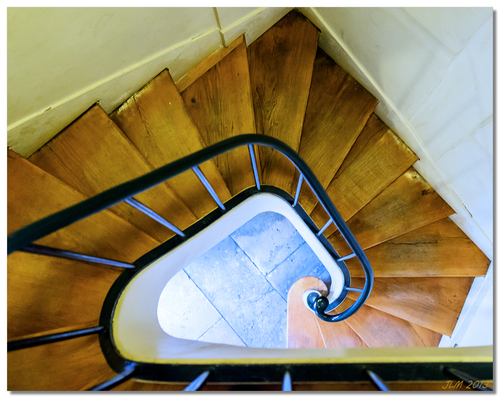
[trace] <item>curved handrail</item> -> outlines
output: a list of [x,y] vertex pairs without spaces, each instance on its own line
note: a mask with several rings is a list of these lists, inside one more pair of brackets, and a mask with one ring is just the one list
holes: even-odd
[[365,273],[365,284],[359,297],[351,307],[342,313],[334,315],[327,315],[316,309],[317,316],[326,321],[337,322],[345,319],[355,313],[364,303],[371,292],[373,284],[373,272],[370,264],[363,250],[346,224],[312,171],[293,149],[278,139],[264,135],[254,134],[247,134],[232,137],[212,145],[137,178],[114,187],[59,212],[46,217],[27,226],[9,235],[7,241],[7,254],[20,250],[27,245],[73,223],[106,209],[114,205],[195,167],[204,162],[238,147],[258,144],[275,149],[288,158],[302,174],[304,178],[360,262]]

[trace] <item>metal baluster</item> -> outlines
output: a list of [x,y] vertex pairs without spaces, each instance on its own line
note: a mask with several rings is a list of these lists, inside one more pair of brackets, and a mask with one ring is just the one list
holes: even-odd
[[222,210],[225,211],[225,208],[223,204],[218,197],[216,193],[206,178],[201,171],[198,166],[194,166],[192,170],[193,170],[205,187],[210,194]]
[[73,252],[49,247],[35,244],[29,244],[19,250],[24,252],[54,257],[71,259],[109,265],[114,266],[132,269],[136,267],[131,264],[108,259],[105,259],[81,254]]
[[469,375],[464,372],[451,368],[444,368],[443,371],[445,375],[453,377],[466,383],[474,383],[479,382],[479,385],[475,387],[472,384],[472,388],[484,391],[493,391],[490,387],[484,386],[482,385],[482,381],[481,381],[476,378]]
[[251,158],[252,166],[255,180],[257,189],[260,190],[260,183],[258,173],[255,156],[254,149],[252,144],[249,144],[248,146]]
[[206,380],[210,373],[210,371],[206,371],[199,376],[191,383],[183,390],[185,391],[196,391],[201,388],[201,387]]
[[346,287],[346,290],[351,291],[360,292],[364,291],[361,289],[349,287]]
[[13,341],[7,343],[7,350],[8,352],[26,348],[34,347],[36,346],[53,343],[66,340],[98,333],[104,330],[104,326],[97,326],[97,327],[82,329],[60,333],[53,334]]
[[351,254],[340,258],[336,261],[343,261],[356,257],[356,254],[354,253]]
[[135,366],[130,366],[121,373],[115,377],[101,384],[95,386],[87,391],[107,391],[119,385],[133,377],[133,373],[135,369]]
[[329,219],[317,234],[317,236],[319,236],[323,234],[323,233],[333,221],[333,219]]
[[295,197],[293,207],[294,207],[297,205],[299,196],[300,195],[300,191],[304,176],[301,172],[298,182]]
[[284,375],[282,389],[282,391],[292,391],[292,383],[290,374],[287,370]]
[[373,383],[382,391],[390,391],[383,381],[378,375],[373,372],[369,370],[367,370],[367,373]]
[[142,204],[133,198],[129,198],[123,201],[140,211],[147,215],[151,218],[168,228],[182,237],[185,236],[183,232],[162,217],[146,206]]

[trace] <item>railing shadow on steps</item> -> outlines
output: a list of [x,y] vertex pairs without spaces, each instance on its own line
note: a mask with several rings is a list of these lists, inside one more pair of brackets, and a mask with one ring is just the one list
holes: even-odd
[[[307,303],[320,319],[330,322],[339,322],[354,314],[365,302],[370,294],[374,280],[372,268],[364,252],[360,246],[312,171],[296,152],[279,140],[268,136],[252,134],[229,138],[171,163],[140,177],[122,184],[31,224],[13,233],[8,236],[8,254],[18,251],[104,264],[125,268],[131,277],[127,277],[125,283],[140,269],[173,248],[185,241],[247,198],[259,192],[268,192],[280,196],[289,202],[315,234],[345,275],[344,289],[338,299],[331,303],[318,293],[311,293],[307,298]],[[58,230],[121,202],[125,202],[149,216],[178,234],[131,264],[38,245],[34,242]],[[220,208],[184,231],[180,230],[169,222],[132,197],[188,170],[193,170]],[[247,146],[250,153],[255,182],[255,187],[251,187],[229,200],[226,204],[222,203],[198,166],[203,163],[240,146]],[[254,149],[255,145],[265,146],[276,150],[289,159],[300,174],[294,198],[281,189],[260,184]],[[102,335],[109,332],[112,311],[105,307],[111,293],[108,293],[101,315],[100,325],[96,327],[40,337],[9,342],[7,351],[12,351],[98,333],[106,360],[111,362],[106,354],[112,347],[106,348],[102,345],[111,344],[111,339]],[[309,186],[329,216],[329,220],[319,231],[298,203],[301,187],[304,179]],[[331,223],[334,223],[352,250],[352,254],[340,257],[322,234]],[[93,390],[108,390],[132,377],[137,377],[138,363],[121,359],[121,373],[113,379],[94,387]],[[357,256],[365,272],[365,283],[363,289],[350,288],[350,278],[344,260]],[[360,295],[353,305],[343,312],[332,315],[327,314],[338,306],[349,291],[358,291]],[[210,371],[204,371],[186,390],[199,389],[209,376]],[[283,387],[286,391],[291,389],[290,373],[285,368]]]

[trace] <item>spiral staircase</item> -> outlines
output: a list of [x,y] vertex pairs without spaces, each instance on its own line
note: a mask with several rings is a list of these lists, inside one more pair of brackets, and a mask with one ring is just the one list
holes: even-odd
[[[315,278],[300,279],[290,291],[288,301],[288,348],[338,348],[437,347],[442,335],[451,336],[474,277],[485,275],[490,261],[449,218],[454,211],[412,167],[418,157],[373,113],[378,101],[317,46],[319,33],[315,26],[294,10],[248,47],[243,36],[205,60],[175,84],[166,69],[108,116],[97,103],[28,159],[8,150],[8,234],[14,232],[38,220],[230,137],[246,134],[261,134],[279,139],[293,149],[308,164],[369,258],[374,274],[373,289],[365,305],[345,321],[334,323],[323,322],[302,304],[302,292],[311,288],[327,292],[327,287]],[[8,342],[97,326],[106,295],[123,270],[118,267],[18,251],[8,256]],[[68,340],[8,352],[8,390],[85,390],[116,376],[104,356],[96,333]],[[127,203],[120,203],[36,241],[40,245],[131,263],[173,237],[175,233]],[[183,231],[219,207],[193,170],[189,170],[133,198]],[[202,163],[198,168],[223,203],[256,184],[250,152],[244,146]],[[289,160],[270,147],[256,146],[256,162],[260,181],[295,196],[300,176]],[[341,257],[352,253],[333,223],[325,227],[330,219],[307,184],[302,184],[298,202]],[[176,390],[186,388],[186,382],[164,384],[131,379],[112,389],[119,390]],[[356,383],[294,384],[294,389],[373,389],[369,381]],[[345,259],[354,288],[363,288],[365,274],[357,258]],[[416,383],[387,382],[392,388],[419,389]],[[338,313],[356,300],[360,292],[350,291]],[[205,389],[229,389],[228,384],[208,384]]]

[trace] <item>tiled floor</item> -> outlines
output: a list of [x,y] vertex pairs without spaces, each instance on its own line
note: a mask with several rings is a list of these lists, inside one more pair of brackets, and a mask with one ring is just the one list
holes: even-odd
[[296,280],[305,276],[315,276],[329,283],[330,278],[326,269],[288,220],[277,213],[267,212],[255,217],[177,274],[167,285],[160,298],[158,316],[162,329],[174,336],[188,339],[253,347],[278,348],[286,348],[286,302],[288,290]]

